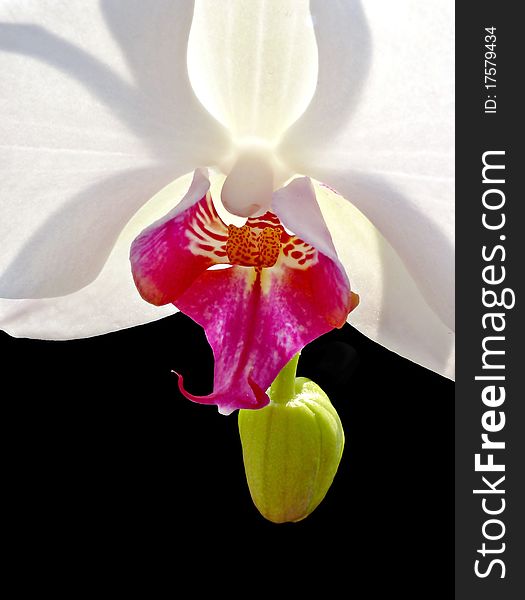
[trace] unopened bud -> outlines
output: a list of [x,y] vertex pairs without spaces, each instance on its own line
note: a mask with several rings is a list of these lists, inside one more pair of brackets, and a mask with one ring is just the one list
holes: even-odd
[[269,520],[276,523],[300,521],[309,515],[319,504],[326,494],[336,473],[344,447],[344,432],[338,415],[327,396],[318,385],[305,377],[295,378],[295,391],[287,401],[275,401],[270,390],[271,403],[261,410],[239,410],[239,425],[245,470],[252,499],[262,515]]

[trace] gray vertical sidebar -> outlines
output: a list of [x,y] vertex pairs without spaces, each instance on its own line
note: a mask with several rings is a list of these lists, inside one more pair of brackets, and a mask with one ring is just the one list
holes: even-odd
[[456,460],[456,599],[516,600],[525,596],[524,478],[525,474],[525,353],[522,348],[525,331],[523,316],[525,265],[525,161],[524,157],[525,129],[523,88],[524,29],[515,4],[483,1],[473,3],[456,3],[456,168],[457,313]]

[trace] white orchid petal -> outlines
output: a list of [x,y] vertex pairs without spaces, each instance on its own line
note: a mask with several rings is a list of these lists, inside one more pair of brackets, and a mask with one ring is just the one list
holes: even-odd
[[266,212],[271,204],[274,181],[274,174],[272,162],[265,154],[255,149],[250,152],[246,152],[241,155],[228,174],[221,192],[221,200],[226,209],[235,215],[247,217],[254,214],[260,214]]
[[316,193],[311,180],[307,177],[294,178],[290,183],[273,194],[272,210],[279,218],[282,224],[295,234],[334,261],[338,263],[338,256],[331,237],[316,199]]
[[408,272],[429,305],[449,329],[454,329],[454,233],[452,200],[453,194],[452,180],[442,179],[433,180],[402,177],[396,178],[362,173],[343,168],[339,170],[325,169],[311,166],[310,174],[334,188],[363,213],[374,225],[399,256]]
[[[183,200],[193,179],[193,173],[187,173],[164,188],[137,212],[122,231],[101,272],[94,281],[77,292],[61,297],[38,299],[10,300],[0,299],[0,327],[12,336],[60,340],[88,337],[150,322],[177,312],[174,306],[156,307],[144,301],[140,296],[133,281],[129,258],[131,243],[141,231],[163,217]],[[196,186],[206,190],[208,185],[204,172],[197,171]]]
[[222,131],[202,107],[192,92],[187,75],[185,53],[192,12],[191,4],[160,0],[152,5],[137,1],[71,2],[60,4],[45,0],[0,6],[0,85],[1,89],[0,156],[2,183],[0,217],[0,295],[11,298],[37,298],[70,294],[96,278],[123,227],[137,209],[162,187],[199,164],[206,164],[223,151]]
[[[413,361],[448,377],[453,377],[454,367],[454,333],[446,326],[426,300],[406,266],[397,253],[371,221],[346,199],[318,183],[314,183],[316,196],[339,257],[346,269],[352,288],[360,297],[360,304],[349,316],[348,321],[365,335],[401,355]],[[438,292],[437,302],[444,300]]]
[[128,260],[129,248],[118,247],[114,249],[112,256],[106,263],[104,269],[97,279],[84,288],[72,294],[56,298],[13,300],[0,299],[0,327],[12,336],[54,340],[67,340],[94,336],[154,321],[176,312],[175,306],[154,307],[143,300],[137,293],[132,281],[127,278],[126,264]]
[[[325,85],[333,88],[333,92],[319,87],[309,109],[290,131],[281,148],[288,163],[296,169],[332,186],[366,215],[398,254],[429,306],[450,329],[454,327],[453,188],[453,2],[402,0],[394,3],[383,0],[363,4],[365,20],[360,3],[349,0],[339,4],[347,8],[347,21],[354,14],[358,29],[354,34],[370,40],[370,51],[361,56],[361,78],[357,83],[362,90],[356,102],[352,90],[334,78],[325,78]],[[349,102],[350,110],[337,113],[341,118],[339,132],[333,137],[333,127],[317,126],[312,114],[316,113],[322,126],[322,114],[314,109],[319,105],[327,115],[337,111],[333,100],[340,89],[339,103]],[[350,53],[343,52],[338,68],[341,73],[352,64]],[[321,39],[318,34],[320,56],[323,56]]]
[[318,78],[315,93],[305,112],[286,134],[280,148],[283,157],[293,156],[304,151],[309,155],[312,151],[318,153],[341,131],[359,102],[369,72],[372,52],[372,43],[369,29],[360,0],[310,0],[311,17],[313,21],[318,51]]
[[[319,54],[319,84],[309,107],[287,135],[282,145],[286,158],[311,162],[321,160],[328,165],[331,156],[344,158],[348,167],[365,170],[404,172],[422,172],[428,176],[440,171],[444,163],[447,168],[452,144],[454,87],[453,2],[438,0],[423,2],[412,0],[361,2],[357,0],[342,0],[332,3],[312,0]],[[425,172],[430,166],[434,166],[432,173]]]
[[197,0],[188,49],[188,66],[191,83],[202,104],[232,132],[235,138],[256,137],[275,142],[307,107],[315,89],[317,74],[317,49],[307,0],[228,0]]

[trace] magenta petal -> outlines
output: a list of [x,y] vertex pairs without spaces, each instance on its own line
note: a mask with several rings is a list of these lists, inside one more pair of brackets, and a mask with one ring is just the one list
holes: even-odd
[[[186,397],[195,402],[217,405],[222,413],[227,414],[238,408],[260,409],[269,402],[266,391],[284,365],[309,342],[335,327],[341,327],[359,299],[351,293],[348,279],[338,260],[313,195],[309,179],[296,180],[275,197],[275,203],[292,225],[289,207],[302,199],[305,209],[299,212],[298,223],[308,237],[301,239],[286,232],[275,215],[270,213],[251,218],[242,227],[226,226],[220,219],[212,203],[206,171],[197,170],[188,193],[174,210],[141,233],[133,242],[130,256],[135,283],[144,299],[158,305],[171,302],[204,328],[215,358],[214,388],[211,394],[199,398],[184,390],[182,377],[179,376],[179,388]],[[209,270],[212,265],[230,262],[234,265],[218,270]]]
[[342,326],[352,306],[348,281],[334,262],[323,255],[319,255],[317,263],[309,268],[295,269],[282,264],[259,272],[252,268],[237,266],[218,271],[208,271],[202,274],[178,300],[176,304],[179,309],[203,326],[215,357],[214,392],[208,396],[197,397],[184,390],[181,379],[178,386],[188,399],[205,404],[217,404],[221,413],[228,414],[239,408],[257,409],[266,405],[270,400],[265,393],[283,366],[309,342],[333,328]]
[[181,202],[167,215],[143,231],[132,243],[130,257],[133,277],[138,290],[145,300],[157,306],[173,302],[187,289],[200,274],[214,264],[227,262],[224,246],[227,239],[227,228],[219,217],[213,205],[209,191],[210,184],[205,170],[197,169],[188,192]]

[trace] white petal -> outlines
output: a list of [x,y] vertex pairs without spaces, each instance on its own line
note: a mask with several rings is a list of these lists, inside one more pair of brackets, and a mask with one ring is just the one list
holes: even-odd
[[316,193],[311,180],[307,177],[294,178],[290,183],[273,193],[272,209],[284,226],[331,259],[338,262],[338,256],[331,237],[316,199]]
[[[399,255],[369,219],[347,200],[324,186],[314,183],[317,198],[322,214],[329,229],[338,255],[346,270],[353,290],[360,295],[360,304],[349,316],[348,321],[365,335],[399,354],[447,377],[453,377],[454,367],[454,334],[443,322],[428,303]],[[443,296],[438,292],[437,302],[444,301]]]
[[254,136],[275,142],[290,124],[297,119],[307,106],[315,89],[317,73],[317,49],[307,0],[220,0],[197,0],[188,49],[188,65],[191,83],[198,97],[207,109],[239,138]]
[[[178,179],[156,195],[136,213],[121,233],[101,273],[91,284],[74,293],[63,297],[25,300],[0,300],[0,327],[12,336],[59,340],[88,337],[150,322],[176,312],[174,306],[155,307],[144,301],[140,296],[133,281],[129,259],[130,245],[137,235],[180,203],[191,183],[193,174],[189,173]],[[207,182],[201,177],[197,183],[207,189]]]
[[[327,90],[318,88],[311,107],[321,106],[324,111],[307,112],[290,132],[282,147],[286,159],[296,170],[331,185],[363,212],[374,224],[397,253],[428,304],[444,323],[452,328],[454,319],[453,258],[453,13],[453,3],[434,0],[427,2],[379,0],[363,4],[365,21],[358,2],[337,3],[346,7],[348,25],[354,16],[358,31],[347,31],[370,41],[371,52],[365,51],[352,59],[350,52],[343,52],[332,76],[325,74],[331,63],[321,60],[320,67]],[[360,75],[355,87],[362,90],[357,99],[343,73],[348,72],[357,60]],[[334,138],[334,119],[329,119],[325,130],[323,115],[338,114],[339,130]],[[337,40],[338,27],[333,23],[333,38]],[[337,106],[347,106],[350,110],[337,112]],[[336,90],[340,90],[339,104],[335,104]],[[318,35],[321,57],[323,45]]]
[[89,337],[147,323],[177,312],[174,306],[154,307],[143,300],[135,289],[132,279],[126,277],[129,248],[119,246],[114,249],[113,253],[98,278],[86,287],[70,295],[54,298],[15,300],[0,299],[0,328],[15,337],[24,337],[53,340],[65,340]]
[[92,281],[99,273],[123,227],[138,208],[167,183],[200,164],[210,164],[223,150],[222,130],[204,110],[192,92],[187,75],[186,46],[192,14],[191,4],[159,0],[152,4],[136,1],[85,2],[76,0],[60,3],[45,0],[3,4],[0,8],[0,112],[0,157],[2,184],[0,211],[0,295],[11,298],[40,298],[71,293]]
[[319,83],[308,109],[288,133],[282,145],[288,158],[311,160],[319,154],[320,147],[330,143],[330,155],[345,157],[349,166],[360,169],[404,171],[407,167],[407,161],[415,167],[428,166],[423,158],[438,154],[437,158],[449,157],[452,140],[454,81],[453,33],[454,29],[453,4],[450,0],[410,0],[362,2],[358,0],[340,0],[328,3],[318,0],[312,0],[312,11],[319,50]]
[[370,66],[372,49],[369,27],[359,0],[310,0],[310,8],[318,50],[318,77],[315,93],[305,112],[286,134],[281,149],[283,156],[292,155],[304,151],[308,154],[310,150],[316,150],[330,142],[334,136],[338,134],[359,102]]

